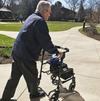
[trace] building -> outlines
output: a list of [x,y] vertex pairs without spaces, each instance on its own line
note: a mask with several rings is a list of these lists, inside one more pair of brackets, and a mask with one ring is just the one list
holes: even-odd
[[52,12],[51,16],[50,16],[49,20],[56,21],[62,21],[75,20],[75,18],[76,12],[73,11],[63,7],[57,8],[57,7],[53,9]]
[[3,6],[0,10],[0,19],[11,19],[12,18],[12,14],[11,10],[8,9],[4,7]]

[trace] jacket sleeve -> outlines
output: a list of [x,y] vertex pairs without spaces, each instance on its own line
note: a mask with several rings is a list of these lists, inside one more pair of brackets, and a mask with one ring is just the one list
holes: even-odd
[[51,54],[55,54],[54,53],[58,54],[59,52],[55,46],[53,44],[51,40],[51,38],[49,34],[48,28],[46,22],[42,19],[41,19],[37,21],[35,25],[35,34],[36,38],[38,41],[38,42],[43,49]]

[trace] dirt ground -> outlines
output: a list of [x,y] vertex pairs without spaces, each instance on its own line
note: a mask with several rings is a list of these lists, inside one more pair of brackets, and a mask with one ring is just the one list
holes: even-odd
[[[89,32],[88,27],[84,29],[83,32],[87,34],[87,36],[100,41],[100,34],[96,34],[96,35],[91,34],[91,32]],[[0,53],[0,64],[5,64],[12,63],[12,57],[11,56],[7,57],[2,57]],[[46,52],[45,53],[44,60],[50,59],[50,58],[52,55]],[[41,55],[38,60],[39,61],[41,61]]]
[[89,27],[86,27],[83,31],[87,36],[99,41],[100,41],[100,33],[96,34],[93,34],[89,29]]

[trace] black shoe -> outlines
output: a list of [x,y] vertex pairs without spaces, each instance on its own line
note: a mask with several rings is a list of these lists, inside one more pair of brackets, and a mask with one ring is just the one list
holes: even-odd
[[45,92],[43,90],[39,91],[41,90],[37,91],[37,93],[33,95],[34,94],[30,94],[30,99],[37,98],[41,99],[41,98],[45,97]]
[[15,99],[0,99],[0,101],[18,101]]

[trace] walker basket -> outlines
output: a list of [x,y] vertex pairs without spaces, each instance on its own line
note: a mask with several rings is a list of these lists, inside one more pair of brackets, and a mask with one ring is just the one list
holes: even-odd
[[69,78],[73,75],[74,75],[73,70],[72,68],[68,68],[67,66],[68,65],[64,63],[61,65],[55,64],[51,64],[50,67],[50,72],[55,76],[59,76],[63,79],[65,80]]

